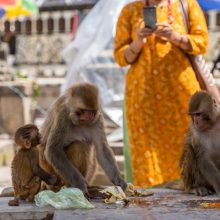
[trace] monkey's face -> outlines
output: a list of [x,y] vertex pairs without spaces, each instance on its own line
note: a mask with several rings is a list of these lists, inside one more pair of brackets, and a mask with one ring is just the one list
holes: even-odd
[[208,112],[193,112],[195,113],[190,113],[192,120],[193,125],[196,130],[200,131],[204,131],[209,129],[212,128],[215,119],[212,117],[211,116]]
[[69,110],[69,116],[71,120],[74,125],[85,125],[92,124],[97,121],[98,118],[100,114],[99,107],[99,99],[98,92],[96,88],[92,86],[93,87],[83,85],[83,86],[74,89],[68,97],[67,100],[66,105]]
[[94,122],[94,120],[95,122],[97,118],[97,114],[98,110],[96,109],[82,109],[80,108],[76,110],[75,113],[76,116],[78,120],[79,124],[90,124]]
[[76,125],[83,125],[92,124],[96,121],[99,116],[100,113],[98,108],[91,108],[91,106],[87,106],[83,103],[78,102],[74,104],[76,105],[72,107],[70,111],[69,117],[70,117],[73,124]]
[[70,117],[73,124],[76,125],[82,125],[93,124],[97,119],[99,115],[99,111],[95,109],[88,109],[78,108],[74,110],[70,113],[69,117]]
[[189,115],[191,116],[193,125],[194,128],[199,131],[205,131],[212,128],[216,121],[219,114],[218,108],[219,110],[219,108],[216,102],[211,96],[209,93],[202,91],[198,92],[196,92],[192,97],[190,101],[189,108]]

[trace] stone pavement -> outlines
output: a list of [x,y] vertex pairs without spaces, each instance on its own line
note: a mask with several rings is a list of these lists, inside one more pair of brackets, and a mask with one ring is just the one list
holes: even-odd
[[126,208],[121,204],[117,204],[109,205],[105,204],[100,201],[92,201],[96,208],[88,210],[77,209],[63,210],[55,210],[51,207],[45,208],[39,208],[32,204],[28,203],[21,203],[19,207],[9,207],[7,204],[9,198],[0,198],[0,220],[17,219],[43,219],[66,220],[142,220],[212,220],[220,220],[220,209],[208,209],[201,206],[202,201],[210,203],[215,202],[220,202],[220,198],[216,196],[200,197],[189,195],[179,191],[164,189],[151,189],[147,191],[153,191],[155,195],[144,198],[135,198]]

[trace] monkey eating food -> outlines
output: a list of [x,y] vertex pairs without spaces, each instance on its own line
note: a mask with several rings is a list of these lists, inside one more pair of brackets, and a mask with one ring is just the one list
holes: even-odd
[[42,143],[40,147],[40,161],[43,168],[52,174],[56,174],[66,186],[76,187],[82,190],[86,196],[89,194],[89,186],[94,176],[96,169],[96,158],[113,184],[119,186],[124,190],[126,189],[127,185],[121,176],[111,149],[110,148],[107,142],[104,129],[103,118],[100,107],[98,91],[97,87],[91,84],[84,83],[73,86],[67,90],[65,94],[59,97],[51,107],[47,115],[41,131],[42,137]]
[[14,190],[14,199],[9,201],[8,205],[15,206],[19,205],[19,200],[21,199],[30,201],[34,201],[34,196],[39,192],[41,185],[41,179],[49,184],[56,184],[57,180],[56,176],[52,176],[44,171],[39,165],[39,155],[38,151],[36,147],[40,142],[40,135],[38,129],[35,125],[29,124],[19,128],[16,132],[14,138],[15,143],[18,148],[13,160],[11,169],[12,173],[12,182]]
[[209,93],[204,91],[200,91],[195,93],[191,98],[189,105],[189,114],[191,117],[191,121],[190,128],[186,136],[182,156],[180,161],[181,175],[184,185],[185,190],[191,193],[198,195],[203,196],[215,193],[215,192],[220,195],[220,131],[220,106],[216,101]]

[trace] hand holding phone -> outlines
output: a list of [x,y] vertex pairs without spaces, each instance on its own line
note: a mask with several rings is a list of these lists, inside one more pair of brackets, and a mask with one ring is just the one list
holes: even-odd
[[158,23],[157,26],[157,30],[155,31],[155,35],[158,37],[162,38],[166,38],[166,39],[170,40],[174,34],[174,32],[172,26],[166,23]]
[[156,24],[157,24],[156,7],[154,6],[147,6],[143,8],[143,15],[145,27],[155,30],[157,28]]
[[136,31],[137,37],[138,39],[143,40],[147,37],[151,36],[151,35],[156,31],[150,28],[146,27],[145,28],[144,21],[141,19],[140,18],[138,27]]

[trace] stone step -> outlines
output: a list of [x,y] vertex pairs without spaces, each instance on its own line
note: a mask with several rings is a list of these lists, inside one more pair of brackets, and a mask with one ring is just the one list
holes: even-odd
[[[112,185],[112,184],[109,179],[106,175],[104,171],[100,166],[99,164],[98,166],[97,171],[93,181],[92,184],[95,185]],[[124,157],[123,155],[121,156],[116,155],[115,158],[119,169],[122,176],[123,176],[124,170]]]
[[95,61],[97,63],[109,63],[107,62],[115,63],[115,60],[113,54],[113,50],[111,49],[106,49],[102,51],[93,61]]
[[123,155],[123,142],[110,142],[109,145],[113,151],[114,153],[114,155],[118,155],[119,156]]
[[99,72],[103,72],[105,73],[107,71],[111,71],[111,69],[114,74],[117,71],[122,72],[128,69],[125,67],[119,67],[119,65],[114,62],[106,62],[100,63],[102,62],[98,62],[96,63],[91,63],[86,66],[86,70],[94,71]]
[[[97,173],[95,177],[94,178],[94,179],[91,184],[92,185],[106,185],[108,186],[113,185],[105,173],[104,172],[102,173]],[[124,175],[125,174],[121,173],[121,176],[124,177]]]
[[[124,156],[115,156],[116,161],[119,169],[121,172],[124,170]],[[100,165],[98,165],[97,172],[99,173],[103,173],[104,172]]]
[[106,57],[113,57],[114,55],[113,56],[113,52],[114,54],[113,49],[109,48],[105,49],[97,56]]
[[124,156],[122,155],[116,155],[115,157],[119,170],[122,171],[124,170]]
[[35,204],[21,201],[20,206],[14,207],[8,206],[7,204],[10,198],[0,198],[0,219],[4,220],[13,219],[18,219],[22,220],[27,219],[37,219],[71,220],[90,220],[94,219],[103,220],[150,220],[154,219],[173,220],[181,220],[185,219],[190,220],[196,220],[219,219],[219,211],[218,207],[219,197],[214,195],[203,197],[201,197],[184,193],[179,190],[173,190],[161,188],[156,188],[152,189],[142,189],[146,192],[152,192],[155,194],[149,197],[135,198],[130,198],[131,202],[126,206],[120,202],[115,204],[106,204],[101,200],[89,200],[96,207],[93,209],[64,209],[66,210],[55,209],[49,206],[44,208],[38,207]]

